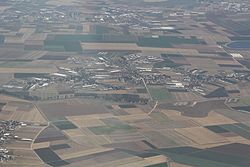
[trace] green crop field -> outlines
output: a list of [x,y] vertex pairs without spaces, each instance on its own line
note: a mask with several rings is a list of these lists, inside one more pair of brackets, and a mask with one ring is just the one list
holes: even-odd
[[226,125],[221,125],[219,126],[227,130],[235,133],[249,140],[250,138],[250,131],[249,133],[248,129],[243,128],[243,127],[236,124],[224,124]]
[[128,133],[131,132],[135,132],[135,129],[132,127],[128,125],[122,124],[114,126],[105,126],[91,127],[89,128],[94,134],[99,135],[105,135],[115,133],[124,132]]
[[245,167],[249,165],[249,159],[244,157],[236,156],[228,154],[220,153],[219,153],[212,151],[205,150],[205,151],[198,152],[191,154],[192,157],[196,157],[200,158],[214,161],[222,163],[234,165],[238,166]]
[[145,167],[168,167],[167,163],[161,163],[159,164],[147,166]]
[[150,114],[150,117],[154,119],[159,122],[166,122],[172,120],[169,118],[164,114],[160,112],[154,112]]
[[206,126],[206,128],[216,133],[224,133],[229,132],[229,131],[221,127],[216,125],[211,125],[213,126]]
[[61,120],[59,121],[53,122],[53,123],[58,129],[63,130],[72,129],[76,129],[77,128],[74,124],[69,121],[65,120]]
[[167,154],[172,160],[178,163],[180,163],[192,166],[199,167],[237,167],[237,166],[229,164],[223,163],[218,162],[205,159],[193,157],[192,156],[184,155],[175,154],[171,153],[172,154]]
[[169,59],[165,60],[161,62],[158,62],[154,64],[154,68],[161,68],[168,67],[173,68],[181,66],[177,64],[176,63]]
[[27,62],[23,61],[0,61],[0,67],[17,68],[15,67],[27,67]]
[[34,77],[39,77],[44,78],[42,77],[46,77],[49,75],[46,73],[14,73],[14,78],[27,78],[31,77],[29,78]]
[[205,42],[196,38],[196,37],[187,38],[176,36],[160,36],[156,38],[152,37],[139,37],[137,45],[144,47],[149,47],[166,48],[171,48],[174,46],[172,45],[189,44],[205,44]]
[[162,101],[172,99],[173,97],[169,91],[165,88],[158,88],[153,87],[149,88],[149,91],[151,95],[154,100],[158,100]]

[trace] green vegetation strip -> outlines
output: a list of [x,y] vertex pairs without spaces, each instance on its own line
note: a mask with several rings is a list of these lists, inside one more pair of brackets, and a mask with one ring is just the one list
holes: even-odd
[[215,152],[217,151],[204,150],[192,147],[177,147],[173,148],[170,148],[156,149],[149,152],[154,152],[168,156],[172,160],[169,162],[175,162],[192,166],[203,167],[243,167],[247,166],[250,162],[250,160],[248,157],[244,157],[236,155],[237,156],[225,153]]
[[158,37],[140,37],[137,44],[140,46],[145,47],[149,47],[166,48],[171,48],[174,46],[172,45],[189,44],[205,44],[205,42],[196,38],[196,37],[187,38],[179,36],[160,36]]
[[169,91],[165,88],[159,88],[153,87],[149,87],[149,91],[151,95],[154,100],[161,100],[159,101],[164,100],[174,99],[173,98],[173,97]]
[[144,167],[168,167],[167,163],[162,163],[158,164],[146,166]]
[[164,114],[160,112],[154,112],[150,114],[150,117],[157,121],[157,122],[161,122],[165,123],[171,121],[171,119],[169,118]]
[[179,163],[188,165],[198,167],[237,167],[237,166],[225,163],[217,162],[205,159],[194,157],[186,155],[182,155],[176,154],[170,153],[172,154],[167,154],[171,159],[171,160],[176,162]]
[[72,123],[70,121],[64,120],[59,120],[61,121],[56,121],[52,123],[57,127],[57,128],[61,130],[75,129],[78,127],[76,126]]
[[213,126],[205,126],[206,128],[216,133],[222,133],[231,132],[219,126],[215,125]]
[[118,132],[135,132],[135,129],[132,127],[131,126],[122,124],[123,125],[111,126],[104,126],[92,127],[88,128],[95,134],[98,135],[111,134],[116,132],[120,133]]
[[24,78],[33,77],[37,77],[40,78],[38,77],[44,78],[42,77],[47,77],[48,74],[46,73],[14,73],[14,78]]
[[135,132],[136,130],[136,129],[127,124],[126,124],[122,122],[118,119],[114,118],[109,118],[105,119],[101,119],[106,125],[107,126],[103,126],[91,127],[89,128],[91,131],[97,135],[108,134],[123,132],[123,133],[126,132],[126,133]]
[[136,105],[130,104],[122,104],[118,106],[121,108],[136,108]]
[[205,42],[196,38],[196,37],[187,38],[178,36],[161,36],[157,38],[151,37],[139,37],[137,40],[134,36],[116,35],[112,35],[106,34],[108,35],[100,34],[62,34],[58,35],[49,35],[47,39],[44,42],[44,48],[45,50],[54,51],[61,51],[78,52],[82,52],[81,44],[79,43],[83,42],[87,42],[108,43],[137,43],[137,45],[144,47],[170,48],[174,45],[183,44],[205,44]]
[[177,64],[173,61],[169,59],[166,59],[166,60],[159,62],[156,63],[152,66],[155,68],[162,68],[166,67],[175,68],[180,66],[182,65]]
[[249,140],[250,140],[250,133],[247,129],[243,129],[245,128],[239,126],[236,124],[224,124],[226,125],[221,125],[219,126],[227,130],[235,133]]
[[192,154],[190,155],[192,156],[208,160],[210,160],[223,163],[229,164],[237,166],[245,167],[249,165],[250,163],[250,159],[243,157],[237,156],[226,154],[216,152],[212,151],[204,150],[206,151],[203,151]]
[[26,61],[0,61],[0,67],[16,68],[19,67],[27,67],[27,63],[31,61],[24,62]]

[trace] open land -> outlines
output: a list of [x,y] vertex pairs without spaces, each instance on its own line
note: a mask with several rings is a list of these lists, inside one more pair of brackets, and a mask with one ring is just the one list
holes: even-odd
[[143,0],[131,1],[109,0],[105,1],[95,0],[58,0],[18,1],[2,0],[0,6],[0,167],[49,167],[80,167],[84,166],[93,167],[196,167],[247,167],[250,163],[250,52],[249,44],[250,38],[250,3],[244,0],[235,2],[182,0]]

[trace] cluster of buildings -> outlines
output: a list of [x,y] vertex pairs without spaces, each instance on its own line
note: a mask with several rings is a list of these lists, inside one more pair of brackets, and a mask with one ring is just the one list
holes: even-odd
[[[48,74],[38,74],[34,73],[28,74],[20,74],[16,73],[14,76],[15,78],[9,82],[1,85],[1,92],[7,94],[30,100],[47,100],[66,99],[83,96],[88,97],[100,98],[112,100],[129,101],[129,99],[123,97],[129,97],[133,95],[127,92],[118,97],[115,92],[118,90],[122,90],[125,92],[132,88],[128,85],[133,84],[139,87],[144,87],[145,85],[165,86],[168,90],[181,91],[192,91],[204,96],[219,88],[223,87],[228,84],[236,84],[241,81],[249,81],[250,75],[248,71],[236,71],[232,73],[219,72],[213,75],[209,74],[205,71],[200,69],[193,69],[189,67],[179,67],[158,68],[153,65],[155,64],[164,61],[163,57],[158,56],[146,55],[143,53],[118,53],[100,52],[86,62],[84,66],[72,67],[57,67],[59,71]],[[132,97],[136,102],[146,101],[146,100],[137,95]]]
[[229,12],[244,13],[249,11],[250,10],[250,6],[248,1],[246,0],[235,1],[231,0],[233,1],[216,1],[210,2],[202,1],[203,6],[205,11],[224,11]]
[[8,149],[4,148],[4,144],[10,141],[11,140],[15,139],[22,140],[27,140],[25,139],[21,139],[17,136],[14,133],[17,127],[21,126],[25,126],[27,124],[24,124],[24,123],[12,120],[8,120],[10,121],[1,121],[0,124],[0,162],[11,160],[15,157],[10,153]]
[[97,15],[93,18],[96,18],[92,21],[96,22],[105,23],[111,25],[129,25],[133,26],[138,25],[145,26],[147,25],[143,18],[136,12],[133,11],[133,10],[121,8],[116,8],[108,7],[103,9],[104,11],[104,13],[100,15]]
[[43,23],[50,24],[61,24],[63,23],[75,21],[81,17],[79,17],[80,13],[79,12],[75,12],[75,9],[72,9],[72,7],[63,6],[59,6],[55,8],[47,5],[43,5],[36,2],[32,2],[22,1],[16,2],[12,1],[14,2],[9,2],[14,4],[17,3],[19,4],[19,8],[10,8],[5,10],[1,15],[0,19],[0,23],[10,23],[23,24],[23,23],[27,24],[34,23],[38,25]]
[[[150,85],[163,86],[167,88],[168,90],[176,92],[188,92],[190,91],[205,97],[210,97],[210,95],[217,91],[212,97],[218,97],[227,95],[227,91],[224,87],[232,85],[236,85],[241,82],[245,82],[249,81],[250,77],[250,73],[247,71],[237,71],[231,72],[219,71],[214,74],[209,74],[208,72],[201,69],[196,69],[188,67],[181,67],[183,66],[164,68],[156,68],[152,65],[155,63],[163,61],[162,58],[149,56],[141,56],[141,54],[131,55],[127,55],[123,61],[117,61],[115,65],[124,67],[122,69],[126,69],[126,73],[123,73],[120,77],[122,81],[132,83],[141,86],[145,84]],[[233,92],[238,92],[241,90],[234,90]]]
[[[70,68],[66,67],[58,67],[58,71],[54,73],[48,74],[39,74],[33,73],[29,74],[17,73],[14,75],[14,79],[5,84],[1,85],[1,92],[7,94],[12,95],[31,100],[39,100],[62,99],[66,99],[75,97],[77,93],[78,96],[82,94],[82,92],[96,92],[106,92],[116,90],[123,90],[127,89],[125,85],[121,83],[119,83],[118,79],[122,72],[121,68],[117,66],[112,66],[107,63],[105,59],[101,56],[92,61],[89,62],[89,66],[83,67]],[[110,83],[111,80],[115,81],[112,83]]]
[[[218,90],[221,90],[213,96],[211,97],[219,97],[228,96],[227,91],[225,87],[238,84],[239,83],[243,81],[249,81],[250,72],[246,71],[238,71],[230,73],[223,72],[219,72],[214,75],[209,74],[205,71],[200,69],[183,69],[179,68],[174,70],[180,74],[178,79],[173,81],[169,83],[167,88],[182,91],[191,91],[199,94],[206,97],[210,97],[209,95]],[[238,90],[232,90],[237,93],[241,91],[237,89]]]
[[[126,34],[130,33],[141,34],[147,34],[151,32],[155,32],[159,33],[160,32],[162,33],[175,30],[175,27],[169,25],[172,23],[167,23],[162,19],[165,17],[169,17],[169,22],[172,18],[176,18],[175,17],[171,17],[172,13],[167,13],[165,12],[165,8],[161,8],[161,7],[155,9],[147,10],[142,7],[143,8],[133,8],[127,9],[129,8],[115,7],[107,7],[102,9],[103,11],[100,13],[95,15],[93,19],[91,21],[96,23],[100,23],[105,25],[114,26],[120,26],[122,31]],[[173,11],[173,13],[179,13],[177,12]],[[175,16],[179,17],[179,14]]]

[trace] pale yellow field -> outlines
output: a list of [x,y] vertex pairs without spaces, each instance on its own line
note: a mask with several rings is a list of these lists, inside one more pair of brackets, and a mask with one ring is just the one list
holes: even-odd
[[36,143],[32,144],[32,149],[36,149],[49,147],[50,146],[50,142],[43,142],[39,143]]
[[25,111],[17,110],[17,107],[8,105],[5,105],[7,106],[3,109],[6,110],[8,112],[10,112],[9,118],[7,119],[11,120],[15,120],[23,122],[29,122],[42,124],[47,123],[46,119],[45,119],[37,109],[38,108],[34,107],[30,110]]
[[175,129],[175,131],[189,139],[193,141],[194,144],[202,145],[209,144],[225,142],[228,142],[228,140],[221,136],[215,133],[214,133],[207,129],[202,127],[193,127],[191,128],[183,128]]
[[127,109],[124,108],[123,110],[131,115],[132,115],[136,114],[134,115],[141,114],[145,114],[145,112],[144,112],[139,108],[125,108]]
[[25,41],[26,40],[35,32],[35,28],[21,28],[19,31],[19,33],[21,33],[24,35],[21,37],[19,37],[15,35],[10,36],[6,36],[5,43],[8,44],[23,44]]
[[192,145],[193,143],[193,141],[192,140],[187,138],[173,129],[169,129],[165,130],[160,130],[160,131],[163,135],[168,137],[169,138],[170,138],[181,146]]
[[72,120],[87,119],[101,119],[110,118],[114,117],[113,114],[109,113],[105,113],[103,114],[95,114],[87,115],[73,116],[68,116],[65,118]]
[[142,159],[141,161],[133,162],[128,163],[128,164],[121,165],[118,167],[125,167],[140,166],[148,166],[156,164],[162,163],[167,161],[167,158],[165,156],[161,155],[157,156],[156,156]]
[[232,124],[237,122],[233,120],[220,114],[216,112],[213,111],[209,113],[207,117],[203,118],[192,118],[192,120],[193,120],[199,124],[203,126],[215,125],[228,124]]
[[117,118],[123,121],[130,122],[139,121],[140,120],[144,120],[151,119],[148,115],[144,113],[145,114],[137,114],[129,115],[121,116],[117,116]]
[[180,92],[182,93],[178,92],[173,92],[175,93],[171,93],[176,97],[174,98],[178,101],[191,101],[203,99],[203,97],[197,95],[192,92]]
[[71,137],[72,141],[73,141],[81,145],[92,147],[96,147],[107,144],[109,144],[112,142],[109,139],[102,135],[97,135],[99,136],[93,135],[81,135],[83,136],[79,136]]
[[97,147],[96,148],[85,150],[77,152],[73,152],[65,154],[60,156],[62,159],[68,159],[77,157],[89,155],[103,152],[108,151],[114,150],[113,149],[113,148]]
[[145,47],[140,47],[141,50],[146,52],[147,51],[165,52],[169,53],[170,54],[180,54],[185,56],[187,55],[198,56],[201,54],[195,49],[188,49],[172,48],[161,48]]
[[24,57],[27,59],[36,59],[41,57],[47,53],[49,52],[46,51],[34,51],[30,52],[27,56]]
[[4,102],[13,101],[17,101],[28,102],[26,100],[17,98],[15,97],[6,95],[0,94],[0,101]]
[[80,119],[76,119],[70,120],[69,118],[69,120],[79,127],[91,127],[100,126],[104,126],[105,124],[99,119],[94,118],[92,119],[82,119],[78,118]]
[[[84,135],[84,133],[80,130],[82,129],[71,129],[67,130],[64,130],[64,132],[67,136],[71,137],[75,137]],[[86,134],[89,135],[93,135],[93,133],[89,131],[91,133]]]
[[[98,167],[109,166],[118,167],[122,165],[126,165],[134,163],[141,161],[142,161],[142,158],[135,156],[130,157],[121,159],[119,159],[117,160],[104,163],[92,165],[89,166],[92,167]],[[129,166],[132,167],[132,166],[133,165]]]

